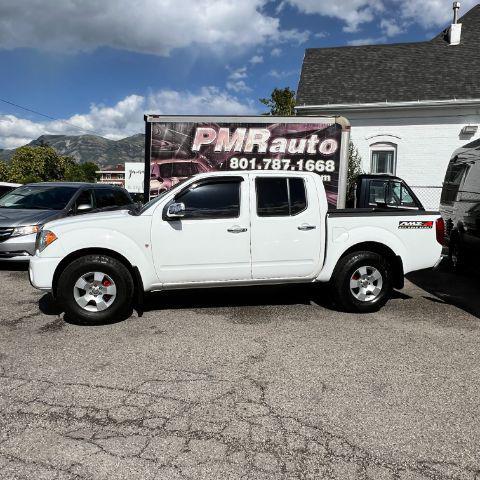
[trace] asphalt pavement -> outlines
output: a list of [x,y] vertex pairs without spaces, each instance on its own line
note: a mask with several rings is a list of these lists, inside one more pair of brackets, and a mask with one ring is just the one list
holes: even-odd
[[382,311],[371,315],[344,314],[329,307],[328,291],[302,287],[248,288],[161,293],[149,296],[144,315],[106,326],[87,327],[66,323],[50,297],[30,287],[25,270],[6,267],[0,273],[0,479],[173,479],[317,479],[408,480],[445,479],[480,480],[480,285],[474,276],[457,276],[442,270],[416,273]]

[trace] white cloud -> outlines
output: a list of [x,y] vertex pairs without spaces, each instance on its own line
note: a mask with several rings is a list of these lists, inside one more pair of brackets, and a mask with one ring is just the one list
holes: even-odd
[[259,55],[255,55],[250,59],[250,63],[253,65],[260,64],[264,62],[264,60],[263,56]]
[[367,23],[375,19],[375,15],[383,11],[384,7],[382,0],[336,0],[335,2],[314,0],[286,0],[284,1],[295,7],[303,13],[310,14],[316,14],[339,19],[345,22],[344,30],[347,32],[356,32],[362,23]]
[[279,57],[282,53],[282,49],[277,47],[278,48],[273,48],[271,51],[271,56],[274,57]]
[[103,46],[159,55],[168,55],[173,49],[198,45],[221,51],[246,48],[267,42],[286,41],[301,41],[305,34],[294,30],[281,31],[279,19],[267,14],[264,9],[267,0],[243,0],[239,2],[228,2],[224,0],[181,0],[181,6],[177,0],[60,0],[24,0],[0,2],[0,48],[9,49],[23,47],[66,52],[88,51]]
[[298,29],[292,29],[290,30],[286,30],[280,31],[278,35],[274,40],[280,43],[290,43],[294,42],[300,45],[308,41],[309,37],[310,39],[311,32],[307,30],[303,31],[299,31]]
[[347,45],[354,46],[358,46],[373,45],[381,43],[385,43],[387,40],[387,38],[383,36],[382,37],[378,37],[374,38],[371,37],[367,38],[361,38],[349,41]]
[[229,74],[228,79],[226,83],[226,88],[233,91],[238,93],[241,92],[248,92],[252,89],[245,83],[244,79],[248,77],[247,68],[248,67],[244,66],[234,70]]
[[245,66],[243,67],[241,67],[234,70],[230,73],[228,78],[232,80],[237,80],[245,78],[248,76],[247,71],[247,67]]
[[227,89],[237,92],[249,92],[252,90],[243,80],[240,80],[236,81],[227,81],[226,85]]
[[269,75],[274,78],[278,79],[282,79],[293,75],[298,75],[298,71],[297,70],[279,71],[275,69],[273,69],[269,71],[268,75]]
[[403,27],[397,24],[395,20],[385,19],[386,18],[382,19],[380,23],[380,27],[383,33],[388,37],[393,37],[400,34],[404,31]]
[[[111,139],[119,139],[136,133],[143,132],[143,113],[172,114],[252,114],[256,112],[253,101],[249,100],[245,102],[226,92],[214,87],[204,87],[196,92],[180,91],[164,89],[146,96],[134,95],[129,95],[113,106],[91,105],[89,113],[83,114],[77,114],[63,120],[37,122],[12,115],[0,115],[0,148],[15,148],[25,144],[43,134],[61,134],[76,135],[84,133],[93,132]],[[84,129],[89,132],[82,131],[78,129]]]
[[[452,21],[453,17],[452,2],[443,0],[394,0],[396,4],[400,7],[400,14],[405,19],[418,24],[425,28],[438,27],[445,26]],[[478,0],[464,0],[461,2],[460,17],[474,6],[478,4]]]
[[[338,0],[331,2],[320,0],[284,0],[281,4],[282,8],[287,4],[296,8],[301,12],[307,14],[314,14],[337,19],[345,23],[344,31],[351,33],[357,32],[363,24],[378,20],[383,33],[388,37],[396,36],[403,32],[408,25],[415,23],[426,29],[446,26],[453,19],[452,2],[443,0]],[[461,4],[460,17],[478,3],[478,0],[462,0]]]

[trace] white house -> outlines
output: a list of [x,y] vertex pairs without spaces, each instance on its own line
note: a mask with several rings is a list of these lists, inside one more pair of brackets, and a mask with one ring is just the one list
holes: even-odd
[[480,112],[480,5],[475,6],[457,22],[458,1],[454,3],[454,24],[428,42],[347,47],[306,49],[297,95],[297,114],[310,115],[314,114],[343,115],[350,120],[352,127],[352,139],[362,158],[362,167],[365,172],[395,174],[405,179],[412,187],[427,208],[438,208],[442,184],[449,159],[454,150],[463,145],[479,138]]

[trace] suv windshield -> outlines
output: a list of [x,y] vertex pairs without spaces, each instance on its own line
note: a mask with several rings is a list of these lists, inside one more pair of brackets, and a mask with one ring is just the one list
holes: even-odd
[[23,209],[61,210],[65,208],[78,189],[77,187],[69,186],[57,186],[40,185],[36,186],[24,186],[16,189],[0,198],[0,208]]

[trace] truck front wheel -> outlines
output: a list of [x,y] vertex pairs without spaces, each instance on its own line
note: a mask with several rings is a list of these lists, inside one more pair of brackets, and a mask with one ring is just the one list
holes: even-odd
[[73,321],[87,325],[103,324],[125,319],[131,312],[134,285],[132,277],[127,267],[117,259],[104,255],[95,254],[82,257],[73,261],[64,269],[59,278],[58,283],[57,297],[65,312]]
[[382,307],[390,297],[392,290],[392,273],[390,265],[386,262],[384,258],[377,253],[365,251],[359,251],[347,255],[340,260],[334,272],[332,279],[333,294],[337,304],[342,309],[349,312],[359,312],[366,313],[376,311]]

